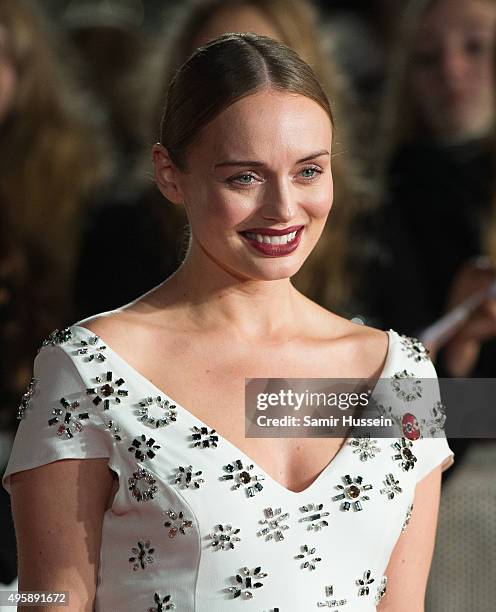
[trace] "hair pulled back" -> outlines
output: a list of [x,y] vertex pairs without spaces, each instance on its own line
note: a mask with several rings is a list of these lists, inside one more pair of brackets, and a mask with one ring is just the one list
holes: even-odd
[[177,71],[171,81],[167,92],[166,105],[161,124],[160,140],[178,168],[185,171],[187,149],[197,137],[204,126],[237,100],[262,90],[270,88],[302,95],[313,100],[322,107],[333,125],[333,117],[329,102],[312,68],[292,49],[268,37],[249,33],[229,33],[221,36],[196,50]]

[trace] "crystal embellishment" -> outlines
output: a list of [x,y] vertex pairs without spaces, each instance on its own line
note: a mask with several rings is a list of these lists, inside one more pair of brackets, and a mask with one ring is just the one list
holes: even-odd
[[152,474],[146,469],[140,466],[138,466],[132,477],[128,478],[129,489],[132,493],[133,498],[139,502],[143,501],[145,502],[153,499],[158,491],[158,488],[156,484],[156,480]]
[[206,448],[213,448],[217,447],[219,439],[215,429],[210,429],[205,426],[198,427],[194,425],[193,429],[193,433],[190,438],[195,442],[194,445],[195,447]]
[[150,607],[147,612],[163,612],[166,610],[175,609],[176,607],[175,603],[173,603],[171,594],[166,595],[162,598],[156,591],[154,594],[154,601],[157,606]]
[[110,407],[111,398],[116,403],[121,403],[121,397],[124,397],[128,395],[128,391],[120,388],[125,382],[121,377],[114,381],[113,380],[113,372],[107,371],[103,379],[99,376],[95,379],[97,383],[104,383],[99,387],[86,388],[86,393],[91,396],[95,396],[92,401],[97,406],[103,402],[103,409],[107,411]]
[[111,419],[107,421],[104,421],[105,428],[110,431],[113,437],[116,441],[122,441],[122,438],[120,434],[120,426],[115,423],[116,422]]
[[251,570],[246,567],[242,568],[239,573],[235,575],[236,586],[228,587],[228,591],[232,594],[233,598],[242,597],[246,599],[251,599],[253,596],[253,590],[263,587],[261,580],[269,574],[261,571],[261,567],[259,566]]
[[239,459],[223,467],[227,473],[219,477],[220,480],[230,480],[234,483],[231,489],[235,490],[239,488],[245,488],[248,497],[252,497],[256,495],[256,493],[262,491],[263,486],[259,480],[264,480],[264,476],[251,473],[254,468],[254,464],[249,464],[245,466],[241,460]]
[[425,347],[420,340],[414,337],[409,337],[405,335],[400,335],[400,341],[402,345],[402,350],[407,353],[407,357],[412,359],[417,362],[425,361],[429,361],[429,351]]
[[404,471],[408,471],[414,468],[417,459],[414,455],[411,449],[413,443],[405,438],[401,438],[401,440],[396,442],[392,445],[395,450],[398,451],[392,458],[398,461]]
[[88,362],[95,360],[101,363],[105,361],[106,359],[104,352],[108,348],[102,344],[99,346],[97,346],[101,339],[96,335],[92,335],[88,340],[81,339],[79,343],[79,347],[77,350],[77,355],[84,356],[84,360]]
[[408,524],[409,524],[413,511],[413,503],[411,503],[408,508],[405,517],[404,522],[401,530],[403,533],[406,529]]
[[29,407],[29,403],[35,392],[38,381],[34,378],[31,378],[28,384],[26,392],[22,396],[20,404],[18,408],[17,415],[18,420],[25,418],[26,409]]
[[422,397],[422,388],[420,379],[416,378],[414,374],[410,373],[406,370],[395,373],[391,379],[391,383],[393,390],[399,399],[409,402],[413,401]]
[[203,472],[200,470],[194,472],[191,464],[187,467],[179,466],[175,476],[174,484],[179,484],[180,488],[194,488],[198,489],[203,482],[204,484],[204,479],[199,477]]
[[322,561],[321,557],[316,556],[316,547],[310,547],[305,544],[300,547],[301,553],[295,556],[295,559],[302,559],[303,561],[300,566],[302,570],[303,569],[315,570],[317,566],[316,564]]
[[169,519],[164,524],[164,526],[169,528],[169,538],[173,538],[179,533],[186,536],[186,529],[192,528],[193,524],[192,520],[186,519],[182,511],[177,512],[171,507],[167,512]]
[[371,570],[366,570],[364,573],[363,578],[359,579],[355,582],[359,585],[358,596],[365,596],[369,595],[370,589],[370,585],[376,580],[371,577]]
[[384,482],[386,486],[380,490],[380,494],[385,494],[390,500],[394,499],[395,495],[402,492],[402,488],[399,485],[399,480],[395,479],[394,474],[390,473],[386,475]]
[[387,576],[383,576],[377,588],[377,590],[375,598],[375,604],[378,605],[385,594],[387,589],[386,590],[387,580],[388,580]]
[[159,445],[155,444],[155,440],[152,438],[147,438],[143,433],[142,435],[134,439],[131,445],[128,449],[128,451],[134,453],[135,458],[140,461],[144,461],[148,459],[153,459],[155,456],[155,451],[161,448]]
[[239,536],[240,530],[239,528],[234,528],[229,524],[224,525],[220,524],[215,526],[214,531],[210,533],[208,537],[211,541],[211,547],[217,550],[232,550],[237,542],[241,541]]
[[323,528],[328,526],[330,524],[323,517],[329,516],[329,512],[323,511],[324,505],[322,504],[317,504],[309,503],[299,508],[304,515],[299,519],[299,522],[308,522],[307,530],[319,531]]
[[419,424],[417,419],[414,414],[409,413],[405,413],[402,418],[401,424],[403,436],[408,439],[414,441],[421,437],[421,433]]
[[[347,599],[328,599],[324,601],[317,601],[317,607],[321,608],[323,607],[332,608],[338,610],[340,606],[343,606],[347,604]],[[325,597],[332,597],[334,594],[334,589],[333,585],[326,585],[325,588]]]
[[[169,400],[164,399],[160,396],[149,397],[139,402],[139,406],[138,411],[139,415],[138,420],[148,426],[155,428],[161,428],[166,426],[177,420],[177,416],[176,405],[170,403]],[[150,409],[153,405],[159,410],[160,416],[155,417],[150,415]]]
[[289,518],[289,513],[282,513],[281,507],[274,509],[271,507],[264,508],[264,519],[259,521],[260,525],[265,525],[261,530],[257,532],[257,536],[264,536],[266,541],[273,540],[277,542],[284,540],[283,531],[289,529],[289,525],[283,523]]
[[339,484],[335,487],[342,492],[331,499],[334,501],[338,501],[342,500],[341,509],[348,512],[352,506],[355,511],[361,511],[363,508],[361,502],[371,499],[363,493],[370,490],[374,487],[370,484],[363,484],[363,476],[357,476],[353,479],[349,474],[342,477],[346,485]]
[[41,348],[49,345],[54,346],[62,344],[68,341],[72,338],[72,332],[69,327],[61,330],[56,329],[50,333],[47,339],[43,340],[42,344],[38,351],[39,352]]
[[89,419],[89,412],[81,412],[75,415],[75,411],[80,407],[79,401],[75,401],[71,403],[65,398],[61,398],[60,402],[64,408],[54,408],[52,411],[53,417],[49,419],[48,424],[51,426],[55,424],[60,424],[56,432],[58,436],[64,436],[68,439],[73,438],[75,433],[78,433],[82,431],[84,427],[81,421]]
[[134,571],[138,571],[140,568],[144,570],[149,564],[153,563],[153,558],[154,548],[152,548],[149,540],[144,542],[139,540],[137,547],[133,547],[130,551],[134,554],[129,559],[129,561],[132,565]]
[[350,440],[349,445],[354,448],[353,453],[358,454],[361,461],[367,461],[367,460],[375,457],[378,452],[382,451],[380,447],[376,446],[377,441],[376,439],[372,440],[370,438],[370,434],[365,434],[362,436],[358,436]]

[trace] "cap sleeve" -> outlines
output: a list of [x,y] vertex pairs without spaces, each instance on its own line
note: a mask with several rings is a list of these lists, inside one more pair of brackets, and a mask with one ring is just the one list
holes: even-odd
[[49,344],[41,347],[34,361],[33,378],[26,393],[22,399],[19,413],[20,421],[16,434],[7,467],[2,479],[2,485],[10,493],[10,477],[13,473],[33,468],[63,459],[100,458],[109,458],[111,453],[111,442],[102,419],[87,393],[87,388],[72,357],[61,346]]
[[442,403],[437,372],[425,348],[418,339],[404,336],[401,339],[404,356],[408,361],[403,363],[419,378],[422,384],[422,397],[419,404],[416,408],[416,415],[419,420],[422,437],[415,441],[413,450],[417,459],[416,466],[416,481],[419,482],[440,464],[442,472],[454,464],[454,453],[449,446],[444,429],[444,416],[445,408]]

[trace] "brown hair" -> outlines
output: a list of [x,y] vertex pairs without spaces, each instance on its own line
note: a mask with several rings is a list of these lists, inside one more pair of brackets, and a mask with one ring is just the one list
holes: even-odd
[[[350,247],[351,227],[358,213],[358,207],[366,204],[368,200],[362,178],[358,177],[357,160],[349,153],[352,140],[347,117],[355,112],[349,96],[347,83],[323,48],[317,24],[317,14],[314,5],[307,0],[186,0],[166,15],[166,27],[154,59],[150,64],[153,76],[150,80],[156,90],[149,95],[152,105],[149,112],[152,121],[150,144],[159,138],[157,130],[165,96],[171,80],[177,70],[194,50],[193,44],[208,21],[215,18],[220,11],[247,7],[258,11],[280,34],[279,40],[298,54],[311,68],[325,94],[331,101],[334,120],[333,141],[333,176],[335,205],[321,237],[306,263],[292,279],[295,286],[310,298],[327,307],[347,311],[358,277],[355,256]],[[164,212],[164,231],[168,233],[170,227],[179,228],[186,220],[183,215],[178,219],[177,207],[165,206],[162,198],[161,208]]]
[[196,51],[175,74],[169,86],[165,110],[161,124],[161,142],[167,149],[174,163],[182,170],[186,167],[186,151],[204,126],[235,101],[268,87],[305,96],[315,101],[325,110],[332,124],[333,120],[329,102],[312,69],[290,48],[267,37],[249,33],[223,34]]

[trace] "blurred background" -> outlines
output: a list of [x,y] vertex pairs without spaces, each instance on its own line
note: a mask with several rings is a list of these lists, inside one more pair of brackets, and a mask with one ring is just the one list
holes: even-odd
[[[250,31],[271,36],[294,48],[314,69],[328,95],[336,120],[333,157],[335,203],[319,244],[292,282],[314,301],[358,322],[422,338],[441,377],[493,377],[496,369],[496,202],[495,198],[496,0],[104,0],[0,0],[0,470],[5,469],[18,420],[18,407],[28,397],[33,361],[40,344],[50,333],[96,313],[122,306],[166,279],[181,263],[190,239],[185,214],[165,200],[152,181],[150,148],[157,139],[169,78],[194,49],[226,31]],[[455,465],[444,474],[437,541],[426,599],[426,612],[488,611],[496,609],[496,443],[491,440],[448,440],[455,453]],[[7,492],[0,489],[0,586],[15,588],[17,575],[15,537]]]

